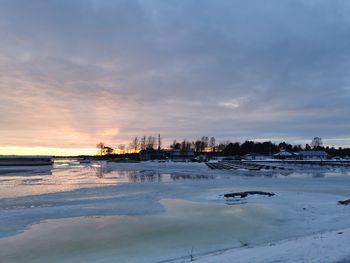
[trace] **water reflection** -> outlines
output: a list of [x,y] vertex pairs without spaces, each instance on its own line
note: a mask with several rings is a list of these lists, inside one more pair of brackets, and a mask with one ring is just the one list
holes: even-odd
[[[185,255],[195,245],[194,253],[204,253],[208,251],[220,249],[226,246],[241,246],[240,241],[257,243],[270,239],[271,233],[270,229],[278,228],[282,224],[275,224],[275,212],[258,205],[253,205],[241,207],[206,203],[196,203],[182,200],[170,199],[164,199],[159,202],[166,210],[162,213],[156,213],[151,215],[133,216],[83,217],[53,220],[34,225],[21,235],[0,239],[0,255],[4,262],[28,262],[28,258],[36,262],[59,262],[63,261],[74,262],[96,262],[102,259],[107,262],[156,262]],[[279,234],[284,231],[274,231]],[[61,255],[64,250],[64,257]]]
[[134,183],[141,182],[165,182],[185,180],[203,180],[214,179],[217,177],[213,175],[191,175],[187,174],[169,173],[162,173],[151,171],[128,171],[128,175],[129,181]]
[[160,182],[162,181],[162,177],[160,173],[155,173],[151,171],[149,172],[139,171],[141,172],[136,171],[132,171],[132,172],[128,174],[128,177],[129,181],[134,183],[139,182]]
[[288,169],[276,171],[240,171],[234,170],[230,171],[212,170],[205,171],[201,173],[194,171],[188,172],[177,169],[172,172],[163,173],[158,171],[153,168],[149,169],[127,170],[117,170],[104,161],[99,161],[88,163],[82,163],[75,159],[66,159],[62,160],[56,160],[52,166],[27,167],[0,167],[0,198],[42,194],[75,190],[81,188],[87,188],[117,185],[123,183],[154,183],[175,182],[189,180],[199,180],[232,179],[239,175],[250,177],[257,177],[276,178],[293,177],[297,178],[308,177],[321,178],[331,176],[350,176],[349,167],[337,167],[325,166],[321,167],[311,166],[295,166],[294,170]]
[[268,170],[252,171],[235,171],[235,173],[243,175],[250,177],[259,177],[282,178],[287,177],[300,178],[321,178],[333,176],[350,176],[350,167],[344,167],[346,166],[341,167],[313,165],[295,165],[292,169],[292,165],[288,165],[285,169]]
[[91,165],[93,166],[88,166],[88,168],[90,168],[93,174],[94,172],[98,178],[103,178],[105,173],[106,173],[106,164],[103,162],[98,162],[98,163]]
[[10,173],[3,173],[0,177],[0,198],[11,197],[15,197],[69,191],[75,190],[81,188],[87,188],[117,185],[123,183],[169,182],[184,180],[202,180],[215,179],[215,175],[191,175],[183,173],[162,173],[151,170],[112,170],[108,169],[108,165],[105,161],[100,161],[87,164],[82,164],[73,159],[58,160],[52,166],[44,168],[42,167],[34,167],[22,170],[18,172],[15,167],[9,167]]
[[184,180],[205,180],[218,178],[216,176],[212,175],[208,175],[204,174],[198,175],[180,174],[171,174],[171,176],[170,176],[173,181]]

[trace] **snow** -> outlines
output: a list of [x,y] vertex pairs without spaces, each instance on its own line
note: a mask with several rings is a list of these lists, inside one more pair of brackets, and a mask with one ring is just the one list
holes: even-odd
[[306,262],[310,263],[315,262],[339,262],[345,259],[349,259],[350,228],[327,232],[321,232],[313,235],[285,240],[279,242],[266,244],[259,246],[247,246],[242,248],[227,250],[223,253],[210,255],[208,256],[195,258],[194,262],[203,263],[211,263],[215,262],[228,263],[234,262],[238,263],[243,262],[253,262],[257,263],[262,262],[278,262],[293,263]]
[[[170,260],[174,262],[188,262],[191,250],[197,262],[233,262],[264,262],[335,262],[350,256],[350,251],[345,248],[350,240],[350,206],[337,205],[337,201],[350,198],[349,178],[349,168],[328,166],[309,166],[286,164],[290,170],[284,172],[271,170],[259,171],[211,170],[203,163],[172,163],[145,162],[141,163],[104,163],[56,165],[49,172],[37,173],[35,169],[31,172],[2,174],[0,178],[0,258],[6,262],[154,262]],[[225,200],[223,193],[256,190],[274,192],[275,196],[252,196],[242,199]],[[242,242],[249,246],[241,247]]]

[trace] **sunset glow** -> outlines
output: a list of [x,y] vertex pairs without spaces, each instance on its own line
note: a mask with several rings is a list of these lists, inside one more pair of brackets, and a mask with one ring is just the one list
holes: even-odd
[[50,156],[66,156],[87,155],[96,155],[98,149],[94,148],[65,148],[43,147],[20,147],[12,146],[10,147],[0,147],[0,155],[28,155],[33,156],[31,155]]

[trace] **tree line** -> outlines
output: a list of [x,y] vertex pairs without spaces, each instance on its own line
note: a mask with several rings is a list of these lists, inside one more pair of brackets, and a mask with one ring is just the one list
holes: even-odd
[[324,147],[322,143],[322,139],[318,137],[314,138],[311,143],[304,146],[300,145],[293,145],[286,142],[276,143],[269,141],[262,142],[246,141],[242,143],[238,142],[224,141],[217,143],[215,137],[202,136],[201,138],[193,141],[185,139],[181,141],[174,140],[168,147],[163,147],[160,135],[157,136],[159,137],[151,136],[134,137],[129,144],[118,144],[116,148],[110,147],[101,142],[96,146],[99,150],[99,155],[106,155],[118,153],[119,154],[134,154],[146,149],[148,151],[165,149],[178,150],[185,152],[188,151],[193,151],[197,154],[203,154],[201,153],[220,155],[240,156],[251,153],[265,155],[271,155],[283,151],[298,152],[304,150],[323,150],[332,156],[350,156],[350,148],[344,148]]

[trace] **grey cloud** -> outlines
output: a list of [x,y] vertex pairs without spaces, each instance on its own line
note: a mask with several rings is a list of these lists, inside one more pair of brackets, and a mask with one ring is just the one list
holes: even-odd
[[[350,80],[348,76],[350,49],[350,20],[349,16],[350,4],[346,1],[302,0],[234,1],[225,0],[213,1],[176,1],[172,0],[132,1],[14,1],[0,1],[0,36],[3,40],[0,46],[1,89],[0,100],[4,106],[0,107],[1,115],[7,117],[1,119],[17,139],[24,135],[16,129],[23,108],[27,109],[28,115],[23,117],[33,122],[23,121],[23,126],[37,125],[34,115],[22,101],[21,96],[34,91],[44,94],[42,98],[50,100],[52,110],[64,111],[70,120],[64,124],[93,138],[101,129],[119,127],[121,135],[113,140],[124,140],[137,134],[161,132],[169,137],[198,137],[205,133],[221,138],[243,139],[280,137],[305,139],[317,135],[328,138],[349,138],[349,108],[348,104]],[[18,84],[20,78],[23,92],[14,94],[9,86]],[[0,143],[4,144],[10,140],[3,139]],[[14,100],[8,97],[17,96]]]

